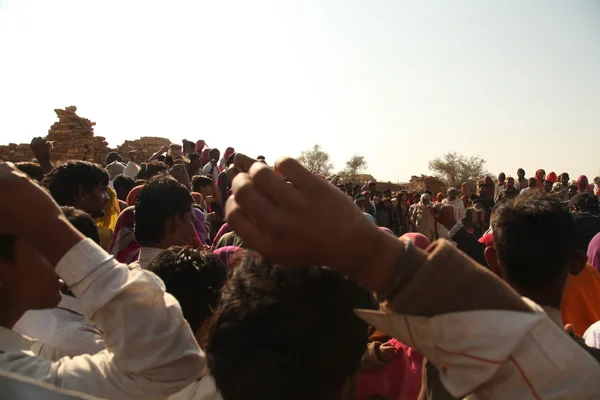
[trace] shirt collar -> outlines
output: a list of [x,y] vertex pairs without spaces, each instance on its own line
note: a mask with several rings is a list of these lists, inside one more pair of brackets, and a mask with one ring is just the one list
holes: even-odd
[[165,249],[150,247],[141,247],[140,249],[138,263],[142,269],[146,269],[150,263],[160,255]]
[[83,312],[79,304],[78,300],[74,297],[69,295],[63,294],[62,293],[62,298],[60,302],[57,307],[69,310],[79,314],[83,314]]
[[559,327],[564,328],[564,326],[561,315],[561,311],[558,309],[552,307],[546,306],[542,306],[542,307],[544,311],[550,319],[551,320],[559,326]]

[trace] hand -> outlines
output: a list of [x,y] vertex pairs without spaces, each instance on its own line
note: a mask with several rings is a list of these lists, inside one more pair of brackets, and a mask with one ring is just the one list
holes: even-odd
[[[37,247],[50,263],[55,265],[70,248],[83,238],[68,222],[61,210],[48,192],[35,183],[24,174],[16,169],[11,163],[0,163],[0,221],[0,233],[9,234],[26,239]],[[27,198],[27,202],[22,201]]]
[[445,204],[438,204],[430,208],[436,221],[446,228],[446,229],[451,230],[457,222],[454,216],[454,210],[452,206]]
[[52,148],[52,144],[45,139],[41,137],[36,137],[31,140],[30,147],[34,155],[40,164],[50,161],[50,152]]
[[127,153],[131,162],[136,163],[137,161],[136,155],[136,151],[134,150],[132,150]]
[[250,168],[256,161],[256,160],[246,156],[245,154],[237,153],[234,158],[234,163],[230,165],[227,171],[227,175],[229,186],[231,186],[233,180],[238,173],[243,172],[248,172]]
[[[233,196],[228,199],[226,210],[228,222],[249,247],[256,250],[273,261],[291,265],[325,265],[336,268],[345,268],[347,272],[371,269],[370,273],[377,282],[366,282],[371,278],[363,276],[357,278],[375,290],[379,290],[389,277],[374,271],[394,263],[404,246],[400,241],[381,231],[365,217],[347,196],[338,189],[305,169],[295,159],[285,158],[275,162],[275,171],[241,154],[236,154],[234,166],[237,175],[233,182]],[[286,184],[281,176],[288,178],[293,184]],[[345,229],[339,229],[341,223]]]
[[397,352],[396,348],[391,344],[388,342],[381,344],[377,350],[376,351],[377,356],[380,360],[381,361],[385,362],[389,362],[393,360]]

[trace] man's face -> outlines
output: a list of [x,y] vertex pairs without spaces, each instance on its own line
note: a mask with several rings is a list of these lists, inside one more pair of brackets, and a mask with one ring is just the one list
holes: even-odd
[[195,217],[192,209],[190,206],[190,210],[181,216],[176,216],[175,221],[175,225],[173,242],[179,245],[192,245],[194,242],[195,233],[194,222]]
[[105,213],[104,208],[109,199],[107,192],[108,187],[102,183],[99,183],[93,188],[91,192],[83,193],[83,200],[76,205],[76,207],[84,211],[90,215],[94,218],[102,217]]
[[480,185],[479,190],[479,194],[482,195],[487,195],[487,185]]
[[15,255],[13,263],[0,262],[0,280],[2,284],[1,289],[11,301],[15,305],[24,310],[33,309],[43,309],[56,307],[61,299],[60,289],[63,285],[53,267],[30,242],[24,239],[18,239],[15,244]]
[[546,193],[550,193],[553,185],[551,181],[545,181],[544,184],[544,190]]
[[568,174],[562,174],[561,177],[561,182],[562,182],[564,186],[568,187],[569,181],[570,178]]
[[519,169],[517,173],[517,175],[519,179],[523,179],[525,176],[525,171],[521,169]]
[[422,202],[424,205],[428,205],[430,202],[430,198],[428,197],[422,197]]
[[220,155],[220,151],[218,150],[213,150],[210,154],[211,160],[214,161],[219,161]]
[[577,187],[574,187],[572,186],[568,188],[568,195],[569,199],[573,198],[577,193]]
[[498,177],[499,182],[502,183],[504,182],[506,178],[504,174],[500,174]]
[[454,201],[456,199],[457,193],[455,190],[453,190],[449,192],[448,195],[449,200]]
[[212,196],[212,189],[211,185],[206,185],[208,186],[200,186],[200,189],[199,187],[200,192],[199,193],[205,198],[209,196]]
[[514,185],[515,182],[513,178],[508,178],[507,181],[507,188],[511,189],[515,186]]

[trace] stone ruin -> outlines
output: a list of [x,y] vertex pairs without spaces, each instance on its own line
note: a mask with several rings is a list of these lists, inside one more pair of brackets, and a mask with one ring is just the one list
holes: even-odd
[[[72,159],[89,161],[102,164],[107,154],[112,151],[118,151],[126,161],[128,152],[134,150],[138,152],[138,162],[148,159],[151,155],[163,146],[167,146],[172,142],[168,139],[156,137],[145,137],[132,141],[128,140],[114,149],[110,148],[104,137],[94,136],[94,127],[96,123],[76,115],[76,106],[70,106],[63,109],[54,109],[59,119],[50,128],[46,137],[48,141],[53,143],[52,160],[56,162]],[[0,147],[0,160],[15,162],[30,161],[35,158],[28,143],[22,144],[11,143]]]

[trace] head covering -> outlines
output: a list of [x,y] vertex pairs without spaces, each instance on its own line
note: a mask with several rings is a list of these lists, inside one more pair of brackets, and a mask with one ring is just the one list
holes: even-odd
[[134,206],[138,196],[144,186],[145,185],[141,185],[134,187],[130,192],[127,197],[126,202],[128,206]]
[[484,235],[478,240],[480,243],[485,245],[485,247],[494,247],[494,238],[493,234],[489,233]]
[[194,215],[194,219],[193,223],[195,231],[195,239],[198,245],[202,245],[206,244],[208,236],[206,225],[204,224],[205,220],[205,216],[203,212],[199,209],[195,207],[192,208]]
[[225,222],[220,228],[213,240],[213,243],[211,247],[211,250],[215,250],[217,244],[221,237],[227,233],[231,232],[231,230],[227,222]]
[[589,183],[588,178],[584,175],[582,175],[578,177],[577,182],[578,191],[581,192],[587,192],[589,188]]
[[597,270],[600,271],[600,232],[593,237],[588,246],[587,254],[588,258],[588,262]]
[[236,261],[233,258],[236,254],[244,252],[242,248],[235,246],[227,246],[214,250],[213,253],[216,254],[226,267],[229,272],[234,268],[236,263],[232,263],[231,260]]
[[437,202],[441,202],[445,197],[443,193],[442,192],[438,192],[436,196],[436,200]]
[[553,183],[557,182],[558,180],[558,178],[555,172],[551,172],[547,174],[546,179],[547,180],[552,182]]
[[194,202],[197,204],[201,204],[203,199],[202,195],[200,193],[196,192],[191,192],[192,197],[194,198]]
[[225,160],[234,153],[235,153],[235,149],[232,147],[227,147],[224,153],[223,157]]
[[543,178],[541,179],[537,176],[541,173],[543,173],[545,177],[546,174],[544,169],[538,169],[535,174],[536,184],[536,188],[540,190],[543,190],[544,181],[545,179]]
[[483,181],[484,181],[485,184],[489,186],[492,185],[493,185],[493,181],[490,176],[485,176]]
[[424,235],[420,233],[414,232],[409,232],[411,233],[406,233],[400,237],[410,240],[416,247],[421,249],[424,250],[428,248],[431,244],[431,241]]
[[205,142],[204,140],[198,140],[195,145],[194,153],[195,151],[195,153],[200,155],[204,149],[208,148],[208,146]]
[[106,166],[106,169],[109,175],[110,180],[114,180],[116,176],[122,174],[125,168],[123,164],[118,161],[114,161]]
[[421,201],[422,203],[424,199],[432,200],[431,199],[431,198],[429,194],[427,193],[423,193],[421,196]]
[[115,228],[119,214],[120,214],[121,210],[115,190],[109,186],[106,191],[109,198],[105,205],[104,212],[104,216],[95,219],[96,224],[100,227],[108,228],[111,231],[108,237],[105,248],[107,249],[110,243],[110,236]]
[[134,206],[127,208],[119,215],[109,248],[109,250],[119,262],[128,264],[138,259],[139,254],[140,244],[135,240],[134,231]]

